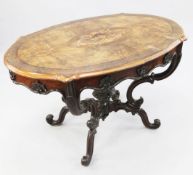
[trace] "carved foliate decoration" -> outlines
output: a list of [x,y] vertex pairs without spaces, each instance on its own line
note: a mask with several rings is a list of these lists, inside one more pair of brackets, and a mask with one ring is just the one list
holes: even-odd
[[47,94],[48,92],[46,85],[45,86],[42,82],[38,81],[34,81],[36,82],[33,82],[31,86],[31,90],[36,93],[43,94]]
[[87,125],[91,130],[93,130],[98,127],[99,123],[99,120],[95,118],[90,118],[92,119],[88,120]]
[[81,106],[83,106],[85,112],[88,111],[90,111],[92,116],[93,116],[100,119],[105,120],[111,110],[112,103],[117,103],[119,100],[119,91],[115,90],[114,85],[114,83],[111,77],[109,76],[105,76],[100,82],[99,88],[96,88],[93,92],[93,96],[97,99],[88,99],[81,101]]
[[10,78],[13,82],[14,81],[16,80],[16,74],[14,72],[10,71],[9,70]]
[[143,77],[148,74],[149,70],[147,66],[145,65],[144,65],[140,67],[136,70],[138,76]]

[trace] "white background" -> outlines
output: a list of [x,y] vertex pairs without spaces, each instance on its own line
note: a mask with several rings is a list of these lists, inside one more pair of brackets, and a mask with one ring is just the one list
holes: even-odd
[[[0,53],[1,57],[0,64],[0,175],[82,175],[93,174],[105,175],[109,174],[154,175],[169,175],[173,174],[178,175],[184,174],[189,175],[193,175],[193,82],[192,78],[193,72],[193,48],[193,4],[191,0],[142,0],[138,1],[124,0],[72,0],[68,1],[60,0],[16,0],[0,0]],[[34,94],[26,88],[13,84],[9,78],[8,72],[3,63],[3,55],[10,45],[19,37],[46,27],[56,24],[68,21],[87,17],[118,13],[122,12],[129,13],[144,13],[158,15],[173,19],[183,27],[188,39],[184,44],[182,61],[175,73],[167,79],[151,85],[144,85],[140,87],[134,92],[137,97],[142,95],[145,100],[143,106],[148,113],[151,121],[156,118],[161,119],[162,125],[158,130],[150,130],[145,128],[138,116],[133,116],[122,111],[115,113],[111,113],[105,122],[101,122],[96,137],[95,148],[93,158],[89,167],[81,167],[80,160],[85,153],[86,145],[86,138],[88,129],[85,124],[89,118],[89,114],[78,116],[67,115],[64,124],[59,127],[51,127],[45,122],[45,118],[48,113],[54,113],[56,116],[63,105],[60,94],[52,93],[46,96]],[[124,81],[117,87],[121,92],[121,98],[125,100],[126,89],[131,81]],[[85,91],[82,96],[82,99],[90,95],[92,91]]]

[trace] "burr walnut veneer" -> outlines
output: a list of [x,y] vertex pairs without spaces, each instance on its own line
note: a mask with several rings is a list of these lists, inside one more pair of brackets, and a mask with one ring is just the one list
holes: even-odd
[[[152,83],[156,80],[158,81],[168,77],[172,74],[180,62],[182,45],[186,38],[180,26],[173,21],[160,17],[148,15],[128,14],[113,15],[90,18],[62,24],[51,27],[20,38],[16,42],[6,53],[4,61],[10,72],[11,79],[16,83],[26,86],[34,92],[41,94],[48,94],[49,92],[56,91],[62,94],[62,100],[67,104],[62,109],[57,120],[52,114],[48,115],[46,119],[50,125],[60,125],[63,121],[67,113],[70,112],[75,115],[80,115],[86,112],[91,112],[91,117],[87,123],[89,130],[88,134],[86,154],[81,161],[83,165],[89,165],[92,157],[94,144],[94,138],[100,119],[105,120],[111,111],[125,110],[133,115],[138,114],[141,118],[144,125],[148,128],[155,129],[160,126],[160,121],[156,118],[153,123],[150,123],[147,114],[141,107],[143,99],[134,99],[132,93],[135,87],[142,83],[148,82]],[[132,79],[133,81],[127,91],[127,102],[121,102],[119,95],[119,91],[115,89],[115,85],[126,79]],[[88,88],[93,89],[93,94],[94,98],[80,100],[80,95],[83,90]],[[159,66],[164,66],[170,64],[166,70],[161,73],[153,74],[153,69]]]

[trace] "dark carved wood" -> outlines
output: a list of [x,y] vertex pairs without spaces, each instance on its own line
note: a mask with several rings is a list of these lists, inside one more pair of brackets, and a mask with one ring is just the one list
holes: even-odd
[[173,55],[175,53],[170,53],[170,52],[166,54],[163,60],[163,64],[165,65],[172,61]]
[[[53,115],[48,115],[46,119],[49,124],[54,125],[58,125],[62,123],[68,111],[75,115],[80,115],[87,112],[91,112],[91,117],[89,121],[88,119],[87,125],[89,129],[87,139],[87,145],[86,154],[81,161],[83,165],[88,166],[92,158],[94,146],[94,138],[97,131],[96,130],[99,125],[100,119],[105,120],[109,113],[113,111],[123,110],[127,112],[131,112],[132,115],[138,114],[141,118],[143,123],[147,128],[154,129],[158,128],[160,126],[160,122],[157,118],[151,124],[146,113],[144,109],[141,108],[143,101],[142,97],[138,99],[134,99],[132,94],[135,88],[139,85],[145,83],[149,83],[153,84],[156,79],[158,81],[166,78],[172,74],[175,70],[179,63],[181,58],[181,53],[182,43],[175,48],[166,54],[143,65],[137,67],[133,67],[119,72],[115,72],[111,74],[105,75],[101,75],[94,77],[90,77],[82,79],[76,80],[66,83],[50,80],[38,80],[20,76],[10,72],[10,76],[12,80],[16,83],[24,85],[30,88],[34,92],[42,94],[46,94],[53,91],[57,91],[61,93],[64,101],[68,107],[63,107],[57,120],[53,119]],[[116,85],[122,81],[129,78],[134,80],[128,88],[127,93],[127,101],[123,103],[119,98],[119,92],[115,88]],[[80,95],[83,90],[88,88],[94,89],[93,94],[95,98],[91,98],[80,100]],[[164,66],[170,62],[170,66],[164,72],[155,74],[150,72],[158,66]]]
[[34,83],[33,81],[31,88],[33,92],[41,94],[47,94],[48,92],[46,85],[44,84],[40,81],[35,81]]
[[98,128],[99,122],[99,118],[90,117],[92,118],[89,121],[88,119],[87,126],[88,126],[90,130],[88,131],[87,142],[87,146],[86,155],[82,157],[81,161],[82,165],[87,166],[88,166],[92,158],[93,151],[94,147],[94,138],[97,131],[96,130],[97,126]]
[[66,115],[69,111],[69,110],[66,106],[62,108],[60,112],[59,116],[57,120],[54,120],[54,116],[51,114],[47,115],[46,119],[47,123],[53,126],[62,124],[62,123],[64,120]]
[[75,81],[71,81],[71,83],[70,81],[62,91],[61,89],[62,96],[63,94],[63,100],[67,105],[70,111],[73,115],[79,115],[83,113],[83,111],[80,106],[80,91],[77,90],[76,87]]
[[149,70],[148,71],[148,66],[143,66],[139,67],[136,71],[138,75],[138,76],[142,77],[148,74]]
[[10,78],[13,82],[14,81],[16,80],[16,74],[14,72],[10,71],[9,70]]

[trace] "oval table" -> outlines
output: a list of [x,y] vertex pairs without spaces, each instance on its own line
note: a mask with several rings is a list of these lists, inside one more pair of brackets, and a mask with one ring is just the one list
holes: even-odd
[[[92,157],[94,144],[94,138],[100,119],[105,120],[111,111],[125,110],[133,115],[138,114],[141,118],[144,125],[148,128],[155,129],[160,126],[160,120],[156,119],[151,124],[144,109],[140,108],[143,102],[143,98],[138,99],[134,99],[132,95],[134,88],[140,84],[145,82],[152,83],[156,80],[158,81],[166,78],[174,72],[180,61],[182,45],[186,38],[180,26],[171,20],[156,16],[133,14],[115,14],[117,15],[102,16],[75,21],[53,26],[20,38],[10,48],[6,53],[4,61],[10,72],[11,79],[16,83],[26,86],[35,93],[46,94],[56,90],[62,94],[62,99],[67,105],[61,109],[58,119],[54,119],[53,115],[48,115],[46,119],[50,125],[60,125],[63,121],[67,113],[70,112],[74,115],[80,115],[87,112],[91,112],[91,117],[87,123],[89,130],[87,140],[87,144],[86,155],[81,159],[82,165],[89,165]],[[119,91],[115,89],[115,85],[126,79],[134,80],[128,88],[126,96],[127,102],[121,102],[119,95]],[[80,100],[80,95],[83,90],[88,88],[93,90],[93,98]],[[167,65],[169,62],[170,66],[163,72],[154,74],[152,71],[155,67]]]

